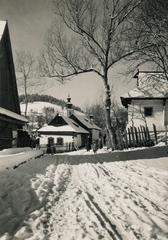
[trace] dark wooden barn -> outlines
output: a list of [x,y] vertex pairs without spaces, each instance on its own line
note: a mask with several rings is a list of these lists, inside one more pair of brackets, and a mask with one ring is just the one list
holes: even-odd
[[0,149],[12,147],[18,147],[18,130],[22,130],[24,125],[28,122],[25,117],[21,116],[19,100],[15,72],[12,51],[8,23],[7,21],[0,21]]

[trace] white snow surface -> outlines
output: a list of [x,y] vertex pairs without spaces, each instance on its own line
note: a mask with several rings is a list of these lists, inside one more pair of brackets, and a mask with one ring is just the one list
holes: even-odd
[[[168,161],[168,157],[155,158],[151,159],[141,159],[143,154],[139,154],[139,159],[127,160],[121,160],[122,152],[115,153],[115,160],[112,153],[104,149],[98,150],[98,154],[93,155],[93,151],[80,150],[69,154],[51,155],[45,155],[39,158],[30,158],[27,156],[28,161],[17,168],[9,168],[5,170],[0,165],[0,240],[67,240],[96,240],[100,239],[109,240],[113,239],[116,240],[163,240],[168,239]],[[4,162],[10,157],[7,154],[2,158],[5,152],[3,150],[0,161]],[[15,153],[16,154],[26,156],[30,151],[23,151],[25,154]],[[39,150],[34,151],[35,156],[40,154]],[[143,153],[144,149],[141,149],[139,153]]]

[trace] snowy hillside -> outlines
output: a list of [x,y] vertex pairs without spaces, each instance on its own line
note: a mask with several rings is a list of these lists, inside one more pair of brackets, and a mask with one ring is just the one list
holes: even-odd
[[[40,114],[44,112],[43,111],[44,107],[49,108],[54,108],[55,112],[65,111],[64,110],[63,108],[62,110],[62,106],[54,104],[48,102],[36,101],[37,102],[29,103],[28,104],[28,110],[27,108],[28,115],[33,112],[34,113]],[[25,104],[21,103],[20,104],[21,114],[25,115],[24,114],[25,110]],[[74,110],[74,113],[80,115],[84,115],[84,113],[82,113],[76,110]]]
[[[46,102],[36,101],[38,102],[28,103],[28,107],[27,111],[28,113],[35,112],[41,114],[39,113],[43,113],[43,109],[44,107],[48,108],[51,107],[49,108],[54,108],[56,112],[57,111],[59,111],[63,108],[61,106],[57,105],[47,102]],[[22,115],[23,114],[24,114],[25,109],[25,105],[27,105],[22,103],[20,105]]]
[[29,161],[15,169],[1,170],[0,193],[0,240],[87,240],[157,240],[164,240],[168,239],[167,215],[168,207],[167,199],[168,195],[167,174],[168,176],[167,146],[165,147],[155,147],[148,149],[135,150],[124,152],[121,151],[110,153],[97,154],[93,155],[93,150],[88,153],[84,149],[73,153],[78,156],[64,155],[45,155],[40,158]]

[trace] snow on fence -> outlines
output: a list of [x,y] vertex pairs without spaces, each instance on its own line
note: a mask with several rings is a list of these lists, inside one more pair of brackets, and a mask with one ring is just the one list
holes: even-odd
[[118,142],[118,148],[121,149],[135,147],[144,147],[144,146],[148,147],[153,146],[158,143],[158,134],[156,128],[156,127],[153,123],[153,131],[149,131],[148,127],[146,126],[134,127],[130,127],[126,130],[125,130],[123,134],[117,134]]

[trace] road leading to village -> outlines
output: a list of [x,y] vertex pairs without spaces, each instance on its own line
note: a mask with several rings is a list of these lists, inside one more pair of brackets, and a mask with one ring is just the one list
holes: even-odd
[[[140,161],[117,161],[113,162],[103,161],[103,155],[91,156],[58,156],[49,156],[43,157],[43,162],[53,158],[53,163],[48,166],[45,177],[40,175],[31,180],[34,189],[43,204],[43,208],[35,211],[30,215],[27,222],[33,233],[32,239],[58,239],[62,240],[93,239],[93,240],[100,239],[128,240],[139,239],[143,240],[152,239],[166,239],[168,235],[167,222],[168,217],[167,212],[167,171],[146,166]],[[45,194],[47,189],[49,189],[48,194]],[[19,231],[17,235],[19,238]]]
[[[167,226],[168,214],[167,215],[168,206],[167,202],[168,192],[167,172],[168,168],[167,158],[144,160],[119,161],[118,157],[122,158],[120,154],[107,153],[103,154],[78,156],[62,155],[47,155],[20,166],[13,173],[17,172],[16,178],[16,182],[18,174],[22,178],[22,182],[26,182],[27,192],[30,194],[30,202],[28,202],[28,197],[24,198],[23,190],[23,184],[17,184],[17,190],[24,199],[17,199],[18,203],[18,209],[25,211],[16,230],[8,234],[8,240],[13,235],[15,240],[29,239],[34,240],[83,240],[111,239],[118,240],[132,240],[137,239],[144,240],[161,239],[159,240],[167,239],[168,235],[168,230]],[[28,206],[24,207],[25,198]],[[16,191],[13,196],[18,196]],[[36,202],[33,206],[33,198]],[[14,212],[16,217],[17,208]],[[10,198],[6,196],[6,201]],[[25,175],[26,181],[23,180]],[[31,190],[27,188],[31,186]]]

